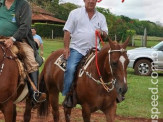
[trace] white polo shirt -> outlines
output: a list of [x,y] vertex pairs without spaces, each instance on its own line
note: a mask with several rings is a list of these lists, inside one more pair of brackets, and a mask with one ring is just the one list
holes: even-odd
[[[95,12],[95,13],[91,19],[91,20],[89,19],[88,14],[86,11],[85,7],[83,7],[74,10],[70,12],[68,19],[66,22],[64,27],[63,30],[66,30],[70,32],[71,33],[71,37],[70,48],[72,48],[76,50],[83,55],[86,55],[87,51],[93,47],[95,47],[95,31],[96,29],[100,29],[108,33],[108,29],[107,27],[106,20],[103,14],[99,13],[96,9]],[[100,48],[100,46],[97,47]],[[98,40],[99,42],[99,39]]]

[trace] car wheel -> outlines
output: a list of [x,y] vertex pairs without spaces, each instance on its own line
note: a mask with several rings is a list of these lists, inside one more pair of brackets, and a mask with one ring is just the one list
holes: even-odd
[[140,59],[142,60],[138,60],[135,65],[134,68],[135,74],[138,75],[146,76],[150,75],[152,71],[151,68],[151,62],[149,60],[145,59]]

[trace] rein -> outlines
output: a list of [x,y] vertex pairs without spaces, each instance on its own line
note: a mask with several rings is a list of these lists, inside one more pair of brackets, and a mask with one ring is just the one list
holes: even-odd
[[[101,80],[97,80],[92,77],[91,74],[90,75],[87,71],[86,74],[87,76],[96,82],[102,84],[104,88],[107,92],[109,92],[113,90],[115,86],[114,86],[116,82],[116,79],[114,78],[112,78],[111,82],[106,83],[104,82],[101,74],[99,68],[98,64],[97,49],[97,37],[99,37],[104,47],[104,42],[101,37],[100,33],[97,31],[95,33],[95,38],[96,36],[95,40],[96,38],[95,43],[96,49],[95,53],[96,57],[95,62],[96,60],[96,68],[98,72],[99,78]],[[126,51],[126,50],[122,48],[119,50],[111,50],[110,48],[108,52],[109,56],[109,65],[111,60],[110,57],[110,53],[115,52],[121,52],[122,53]],[[110,64],[111,75],[114,76],[113,73],[113,71],[111,66]],[[108,87],[108,85],[109,85],[112,84],[111,88]]]
[[[97,50],[97,37],[99,37],[104,47],[104,42],[101,37],[100,33],[97,31],[95,31],[95,38],[96,36],[95,40],[96,38],[95,42],[96,52],[95,53],[96,57],[95,61],[96,59],[96,69],[97,69],[100,81],[100,82],[103,86],[106,91],[109,92],[113,90],[114,88],[114,84],[115,86],[116,79],[112,79],[111,82],[105,83],[102,78],[102,76],[99,69],[98,63]],[[112,84],[111,88],[108,87],[108,85],[109,85]],[[88,73],[87,74],[88,76]],[[89,77],[90,77],[90,76],[89,75]]]

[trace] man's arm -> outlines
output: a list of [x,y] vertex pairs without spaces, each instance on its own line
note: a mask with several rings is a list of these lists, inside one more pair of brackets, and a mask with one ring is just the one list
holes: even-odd
[[43,44],[40,44],[40,54],[43,58]]
[[15,39],[20,41],[21,40],[24,38],[24,40],[27,36],[31,28],[31,22],[32,12],[30,7],[27,1],[25,1],[22,5],[21,3],[20,10],[19,8],[16,12],[16,20],[18,24],[19,28],[18,26],[18,29],[13,36]]
[[65,59],[69,59],[68,58],[70,54],[69,43],[70,45],[70,32],[66,30],[64,32],[64,50],[63,54]]

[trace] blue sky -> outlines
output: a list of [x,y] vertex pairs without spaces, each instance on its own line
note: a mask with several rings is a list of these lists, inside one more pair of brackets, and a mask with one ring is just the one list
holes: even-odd
[[[109,9],[113,14],[118,15],[123,15],[132,18],[132,19],[147,20],[154,22],[160,21],[159,22],[163,23],[163,0],[125,0],[124,4],[123,2],[122,4],[121,0],[103,0],[99,3],[97,3],[97,6],[105,8],[109,8]],[[66,2],[70,2],[79,5],[84,6],[84,4],[83,0],[61,0],[59,1]]]

